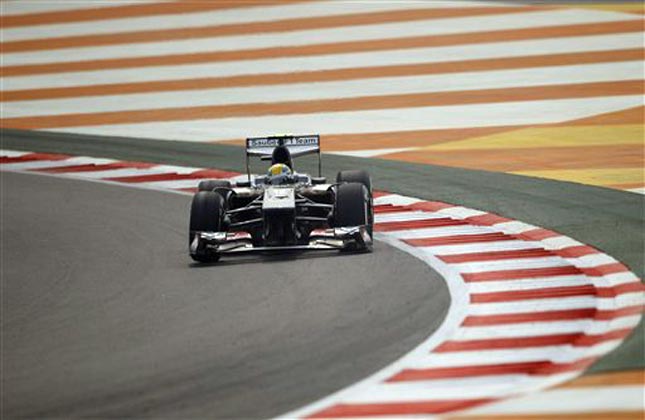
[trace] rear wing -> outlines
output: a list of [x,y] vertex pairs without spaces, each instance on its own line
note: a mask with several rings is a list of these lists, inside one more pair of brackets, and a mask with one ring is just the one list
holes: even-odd
[[246,162],[247,172],[250,182],[250,164],[249,160],[250,156],[259,156],[261,160],[271,160],[273,150],[278,146],[285,146],[288,148],[292,158],[306,155],[316,153],[318,154],[318,166],[319,176],[322,176],[320,148],[320,135],[286,135],[282,136],[254,137],[246,139]]

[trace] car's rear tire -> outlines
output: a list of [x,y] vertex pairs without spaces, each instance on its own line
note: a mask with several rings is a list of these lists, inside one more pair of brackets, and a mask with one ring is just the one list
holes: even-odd
[[361,183],[365,185],[371,196],[372,192],[372,187],[371,178],[368,172],[364,170],[345,170],[337,173],[336,181],[339,183],[345,182],[347,183],[356,182]]
[[198,185],[198,191],[212,191],[216,188],[231,188],[231,182],[227,180],[203,180]]
[[[195,232],[203,231],[216,232],[221,231],[223,217],[225,206],[223,197],[218,192],[208,191],[199,191],[194,196],[192,201],[189,228],[189,248],[195,237]],[[191,256],[195,261],[204,262],[214,262],[219,259],[219,255],[209,250],[198,248],[195,252],[191,252]]]
[[371,237],[373,234],[373,225],[374,221],[373,208],[373,199],[371,178],[368,172],[364,170],[345,170],[337,173],[337,177],[336,179],[338,183],[361,183],[367,188],[369,195],[369,201],[368,230]]

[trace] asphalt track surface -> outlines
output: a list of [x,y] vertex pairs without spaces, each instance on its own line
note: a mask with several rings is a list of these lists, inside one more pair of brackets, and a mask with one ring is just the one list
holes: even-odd
[[69,179],[2,172],[2,354],[3,418],[26,417],[169,417],[253,418],[279,415],[365,377],[410,350],[441,323],[449,305],[449,295],[444,282],[421,261],[379,242],[371,255],[308,254],[276,258],[254,257],[202,266],[191,263],[186,252],[186,231],[190,197]]

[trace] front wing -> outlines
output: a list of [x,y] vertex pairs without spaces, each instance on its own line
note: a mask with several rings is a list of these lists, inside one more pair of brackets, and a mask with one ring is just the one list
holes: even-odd
[[219,255],[292,251],[336,250],[355,251],[372,251],[373,239],[368,231],[367,226],[355,226],[315,230],[311,232],[308,244],[302,245],[268,246],[257,247],[253,245],[250,235],[244,232],[231,233],[225,232],[195,232],[194,238],[189,247],[190,255],[201,253],[214,253]]

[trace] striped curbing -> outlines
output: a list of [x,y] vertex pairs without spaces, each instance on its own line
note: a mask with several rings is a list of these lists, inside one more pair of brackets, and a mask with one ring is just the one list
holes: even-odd
[[643,415],[643,387],[645,383],[645,372],[641,370],[618,372],[591,375],[576,379],[562,386],[540,393],[502,401],[476,408],[450,418],[462,420],[507,419],[537,419],[541,418],[558,419],[591,419],[595,418],[612,419],[640,419]]
[[[473,415],[493,413],[485,404],[496,403],[503,414],[512,413],[517,404],[504,405],[500,400],[526,396],[577,377],[596,360],[616,348],[640,321],[645,295],[641,281],[622,264],[606,254],[555,232],[481,211],[445,203],[431,202],[389,193],[378,193],[375,199],[375,230],[377,239],[406,251],[426,262],[446,279],[452,296],[451,308],[441,327],[429,338],[398,361],[358,383],[284,416],[298,418],[330,418],[441,415],[479,406],[485,406]],[[193,192],[199,180],[211,178],[231,179],[241,175],[232,172],[95,158],[10,151],[0,151],[0,169],[71,177],[135,187],[160,189],[183,193]],[[589,397],[598,396],[592,410],[616,411],[621,408],[599,397],[608,394],[599,391]],[[575,392],[557,391],[542,397],[545,401]],[[637,392],[620,394],[630,401],[624,405],[631,410],[637,402],[631,401]],[[584,389],[575,391],[576,399],[584,398]],[[540,414],[538,403],[532,413]]]

